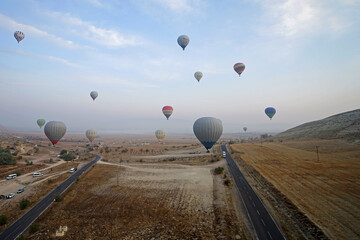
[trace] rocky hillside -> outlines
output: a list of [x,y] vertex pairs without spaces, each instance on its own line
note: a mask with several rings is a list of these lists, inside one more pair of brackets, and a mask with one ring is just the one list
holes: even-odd
[[335,138],[360,138],[360,109],[355,110],[339,114],[320,120],[306,123],[290,129],[283,132],[275,136],[275,138],[288,139],[295,139],[318,138],[322,139]]

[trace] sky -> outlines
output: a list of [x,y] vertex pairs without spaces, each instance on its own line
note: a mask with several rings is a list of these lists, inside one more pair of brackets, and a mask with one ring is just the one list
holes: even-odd
[[[92,127],[100,133],[153,133],[157,128],[169,133],[192,133],[193,122],[200,117],[214,117],[222,120],[224,133],[240,133],[245,125],[249,132],[271,132],[282,131],[300,124],[359,108],[360,98],[360,0],[236,0],[220,1],[190,0],[64,0],[60,1],[12,0],[1,0],[0,8],[0,124],[12,130],[42,132],[35,123],[38,118],[65,122],[68,132],[84,132]],[[187,34],[191,40],[184,52],[177,43],[178,35]],[[168,121],[161,111],[164,105],[171,105],[175,110]],[[233,69],[233,65],[241,61],[246,67],[240,78]],[[272,121],[265,115],[264,109],[270,106],[278,110]],[[18,44],[13,35],[15,31],[23,31],[26,37]],[[204,76],[198,83],[194,77],[195,71],[201,71]],[[94,102],[89,95],[94,90],[100,94]]]

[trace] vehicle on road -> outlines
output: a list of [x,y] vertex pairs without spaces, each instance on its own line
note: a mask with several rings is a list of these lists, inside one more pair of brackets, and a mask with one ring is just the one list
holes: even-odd
[[223,158],[226,158],[226,152],[224,150],[222,154]]
[[76,168],[71,168],[69,171],[69,173],[73,173],[78,169]]
[[7,197],[7,199],[10,199],[14,197],[16,195],[14,193],[10,193]]
[[43,174],[38,172],[36,172],[31,175],[34,177],[39,177],[43,176]]
[[19,194],[20,193],[24,192],[24,188],[19,188],[21,189],[18,189],[17,193]]
[[16,178],[17,174],[11,174],[7,176],[6,179],[9,180],[15,178]]

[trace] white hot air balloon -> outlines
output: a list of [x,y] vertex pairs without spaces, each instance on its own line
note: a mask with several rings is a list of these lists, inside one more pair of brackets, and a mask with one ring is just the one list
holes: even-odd
[[45,124],[44,131],[45,134],[54,146],[65,134],[66,132],[66,127],[64,123],[59,121],[51,121]]
[[194,77],[197,79],[198,83],[203,76],[203,73],[198,71],[199,72],[195,72],[194,75]]
[[223,128],[221,120],[211,117],[203,117],[198,119],[194,122],[193,129],[194,133],[197,138],[204,146],[208,151],[216,142],[221,136],[223,131]]

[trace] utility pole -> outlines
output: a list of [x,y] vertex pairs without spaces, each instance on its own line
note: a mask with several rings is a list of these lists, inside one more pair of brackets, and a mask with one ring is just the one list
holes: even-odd
[[317,162],[319,162],[319,150],[318,152],[319,146],[314,146],[316,147],[317,157]]

